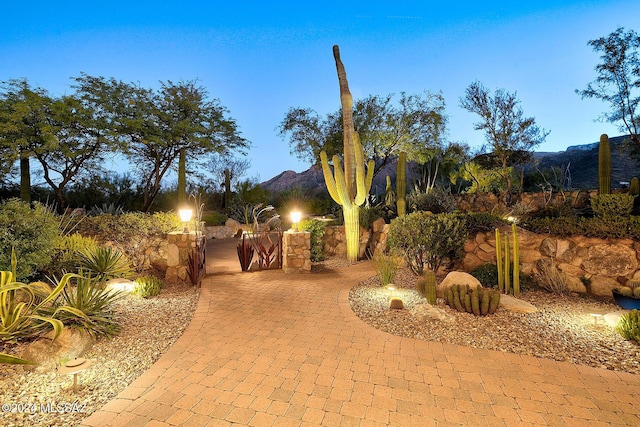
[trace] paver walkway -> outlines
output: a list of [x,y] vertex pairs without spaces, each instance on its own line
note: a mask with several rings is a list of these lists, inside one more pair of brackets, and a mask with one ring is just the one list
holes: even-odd
[[374,274],[368,262],[333,272],[287,275],[280,271],[237,273],[230,267],[208,276],[203,283],[199,303],[192,322],[174,345],[146,372],[115,398],[82,422],[87,426],[226,426],[233,425],[266,426],[584,426],[640,426],[640,376],[531,357],[397,337],[378,331],[358,319],[349,308],[348,291],[354,284]]

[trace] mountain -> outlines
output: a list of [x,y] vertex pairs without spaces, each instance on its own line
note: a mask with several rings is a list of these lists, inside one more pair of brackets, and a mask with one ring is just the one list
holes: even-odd
[[[599,142],[589,144],[570,146],[565,151],[557,152],[534,152],[534,158],[539,162],[538,166],[540,170],[557,167],[564,171],[568,166],[571,179],[571,188],[578,189],[598,189],[598,150]],[[260,184],[264,188],[268,190],[273,194],[295,187],[299,187],[311,195],[321,191],[326,191],[321,165],[315,165],[305,171],[300,173],[288,170]],[[612,165],[612,186],[616,188],[621,186],[620,182],[629,182],[633,176],[640,175],[640,156],[632,156],[624,146],[625,135],[610,138]],[[394,190],[395,188],[396,160],[386,164],[374,178],[372,189],[372,194],[383,194],[386,186],[386,175],[392,176]],[[417,177],[411,175],[412,168],[408,167],[407,180],[409,183]]]

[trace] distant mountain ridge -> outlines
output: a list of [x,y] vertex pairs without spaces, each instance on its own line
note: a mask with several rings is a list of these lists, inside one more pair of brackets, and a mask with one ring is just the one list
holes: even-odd
[[[571,181],[571,187],[575,189],[598,189],[598,142],[588,144],[569,146],[565,151],[555,152],[534,152],[534,158],[539,161],[539,169],[544,169],[554,167],[565,169],[569,166]],[[291,170],[287,170],[260,184],[264,188],[274,194],[291,188],[298,187],[310,195],[326,191],[321,165],[314,165],[307,170],[299,173]],[[633,157],[625,150],[623,142],[627,136],[610,137],[610,142],[612,154],[612,184],[614,188],[619,187],[621,182],[629,182],[633,176],[640,175],[640,157],[637,159]],[[386,186],[386,175],[391,176],[395,187],[396,161],[395,160],[385,166],[375,177],[372,186],[372,193],[383,193]],[[408,181],[416,178],[414,176],[407,176]]]

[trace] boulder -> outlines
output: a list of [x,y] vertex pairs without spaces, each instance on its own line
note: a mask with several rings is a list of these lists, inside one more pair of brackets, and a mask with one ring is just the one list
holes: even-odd
[[76,358],[81,356],[89,350],[96,341],[88,333],[80,329],[75,329],[65,328],[54,342],[52,341],[53,335],[53,331],[31,343],[20,356],[23,358],[38,363],[38,365],[24,365],[24,369],[32,369],[39,373],[54,371],[58,366],[67,360]]
[[499,307],[511,312],[520,313],[532,313],[537,311],[537,308],[531,304],[527,302],[509,295],[501,294]]
[[549,237],[543,240],[539,248],[540,254],[547,257],[555,257],[557,250],[557,239]]
[[445,323],[451,323],[456,319],[446,311],[438,307],[428,304],[418,304],[410,311],[413,316],[420,321],[424,322],[432,320],[439,321]]
[[637,269],[638,265],[635,251],[629,247],[619,244],[595,244],[589,248],[587,258],[583,261],[582,266],[584,270],[591,274],[609,277],[624,276],[631,274]]
[[612,296],[612,290],[620,286],[620,283],[616,280],[612,278],[598,275],[593,275],[591,278],[590,290],[593,295],[604,296]]
[[404,305],[402,300],[399,298],[395,297],[390,300],[390,309],[395,309],[397,310],[404,309]]
[[447,275],[437,287],[437,296],[441,298],[443,297],[446,291],[454,285],[468,285],[472,289],[482,286],[480,282],[473,276],[469,274],[464,272],[453,271],[447,274]]

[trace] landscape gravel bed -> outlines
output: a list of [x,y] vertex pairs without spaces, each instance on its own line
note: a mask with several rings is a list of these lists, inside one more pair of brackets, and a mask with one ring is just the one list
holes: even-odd
[[416,276],[407,269],[402,269],[395,278],[393,296],[402,299],[405,310],[389,310],[390,291],[381,285],[377,275],[352,288],[349,297],[351,308],[358,317],[375,328],[399,336],[533,356],[637,374],[640,374],[640,346],[633,341],[624,340],[611,326],[606,326],[602,320],[596,325],[591,313],[596,312],[603,313],[620,311],[619,307],[611,301],[571,295],[557,295],[541,290],[524,291],[520,298],[536,306],[538,312],[528,314],[513,313],[500,308],[492,315],[478,316],[468,313],[461,313],[447,306],[443,299],[439,299],[437,305],[444,313],[449,321],[422,319],[414,314],[427,301],[417,293],[415,286]]
[[[167,285],[157,297],[146,299],[130,295],[116,303],[115,307],[122,329],[120,334],[111,339],[100,339],[84,357],[91,360],[93,365],[77,377],[80,387],[77,393],[73,393],[73,377],[55,372],[40,374],[15,365],[0,365],[0,402],[3,406],[0,415],[0,423],[3,427],[26,426],[76,426],[86,417],[114,398],[132,382],[148,369],[181,335],[190,322],[197,304],[199,293],[192,285]],[[23,343],[19,346],[0,345],[0,352],[19,354],[24,347]]]

